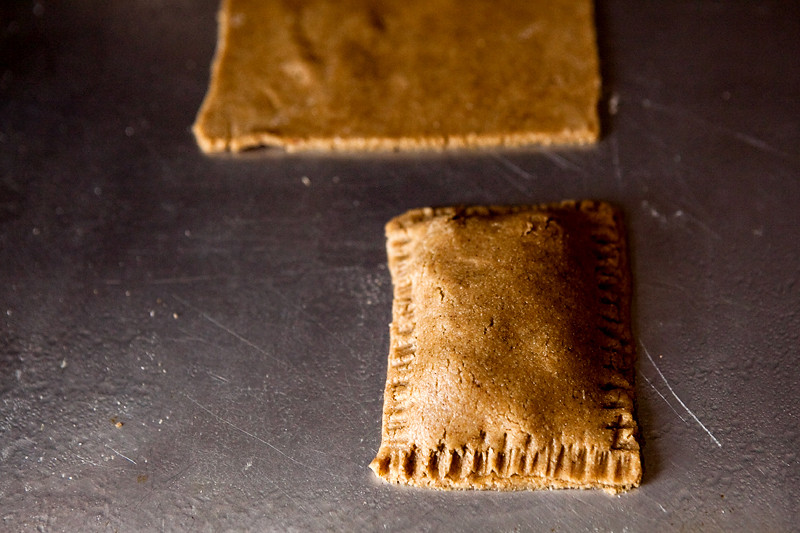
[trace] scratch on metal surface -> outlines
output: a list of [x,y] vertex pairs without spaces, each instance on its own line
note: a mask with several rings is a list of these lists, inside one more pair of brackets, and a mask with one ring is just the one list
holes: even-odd
[[[241,428],[229,421],[221,417],[192,398],[184,393],[180,393],[204,411],[219,421],[233,428],[251,438],[265,445],[290,461],[312,471],[324,473],[333,477],[333,473],[317,469],[296,460],[284,452],[267,441]],[[278,483],[268,478],[263,478],[269,483],[276,488],[287,498],[305,513],[309,512],[301,503],[294,498]],[[323,515],[323,518],[330,524],[330,520]],[[252,460],[248,463],[252,466]],[[242,472],[248,468],[247,466]]]
[[132,508],[135,509],[158,490],[167,490],[169,489],[194,466],[198,463],[197,462],[193,462],[165,480],[164,483],[163,488],[159,489],[153,488],[149,489],[142,498],[132,505]]
[[[681,191],[678,197],[681,201],[689,201],[693,206],[693,208],[699,210],[704,216],[707,219],[711,218],[707,209],[704,205],[698,198],[695,193],[685,180],[683,172],[679,171],[674,174],[675,178],[680,185]],[[695,169],[693,165],[687,165],[679,155],[673,156],[673,161],[679,166],[693,170],[697,170],[697,172],[702,173],[700,169]]]
[[152,285],[167,284],[181,284],[192,283],[202,281],[224,280],[231,278],[228,276],[192,276],[190,277],[160,278],[158,279],[148,280],[147,283]]
[[166,342],[175,342],[179,343],[196,342],[202,343],[216,348],[221,348],[220,346],[205,339],[201,337],[194,336],[189,332],[183,328],[179,327],[178,326],[178,330],[186,336],[181,338],[175,337],[165,337],[162,339]]
[[613,136],[612,138],[611,136],[612,160],[615,175],[619,189],[622,190],[623,184],[623,178],[620,161],[619,152],[619,147],[617,137]]
[[563,170],[571,170],[575,171],[584,172],[583,168],[577,165],[565,157],[551,151],[544,149],[542,149],[538,152],[553,162],[557,166]]
[[789,154],[775,148],[764,141],[753,136],[712,122],[698,116],[688,110],[670,107],[644,98],[641,103],[642,107],[669,114],[681,116],[694,122],[732,137],[760,151],[779,156],[784,159],[797,163],[798,159]]
[[519,167],[506,157],[498,153],[492,152],[491,154],[495,159],[499,161],[505,166],[513,172],[519,176],[525,178],[526,180],[530,180],[534,179],[534,176]]
[[664,138],[660,136],[643,125],[638,121],[632,118],[628,117],[627,119],[630,124],[644,132],[644,134],[652,143],[665,150],[671,150],[670,145],[666,142]]
[[82,456],[78,454],[75,454],[75,458],[76,457],[80,460],[81,460],[82,464],[90,464],[96,467],[102,467],[104,466],[94,462],[89,459]]
[[267,441],[254,434],[249,432],[226,419],[218,415],[191,397],[184,393],[180,393],[207,413],[222,423],[226,424],[247,436],[265,445],[278,453],[290,461],[296,464],[312,470],[317,470],[310,466],[298,461]]
[[702,229],[710,235],[717,240],[721,240],[720,235],[716,232],[709,226],[703,222],[697,217],[681,209],[680,209],[675,212],[673,216],[678,218],[684,217],[692,221]]
[[666,398],[654,385],[647,377],[646,375],[639,371],[639,373],[651,387],[664,401],[683,422],[687,423],[685,419],[678,412]]
[[690,291],[685,287],[680,285],[659,280],[655,282],[643,282],[642,285],[646,286],[650,286],[669,289],[681,292],[687,295],[691,295]]
[[[497,153],[492,152],[491,155],[514,174],[523,178],[528,181],[534,180],[534,176],[517,166],[507,158]],[[527,194],[530,192],[516,180],[512,179],[507,173],[501,173],[501,176],[510,184],[515,188],[523,193]]]
[[[270,291],[282,300],[285,304],[290,306],[308,319],[310,323],[317,327],[350,352],[350,355],[358,359],[358,355],[350,344],[342,339],[318,320],[314,319],[312,315],[302,307],[288,299],[277,289],[270,285],[265,285],[265,288]],[[352,402],[358,406],[364,416],[369,418],[369,414],[360,402]],[[345,372],[344,379],[349,389],[352,388]],[[321,383],[317,383],[322,387],[328,389]]]
[[719,447],[723,447],[721,443],[677,395],[659,368],[643,343],[640,340],[640,343],[651,363],[672,394],[685,410],[710,437]]
[[308,320],[310,324],[314,325],[332,338],[349,351],[350,351],[351,355],[356,355],[352,347],[346,342],[340,338],[331,330],[325,326],[322,322],[318,320],[302,306],[298,305],[287,298],[277,289],[270,285],[265,285],[265,288],[280,298],[287,305],[291,307]]
[[[262,354],[273,359],[276,358],[266,351],[218,321],[201,310],[195,307],[186,301],[174,294],[171,296],[187,307],[188,307],[198,313],[202,317],[221,329]],[[279,362],[284,362],[279,360]]]
[[[210,316],[209,315],[173,293],[172,296],[176,300],[197,313],[203,318],[257,351],[275,361],[288,370],[292,368],[289,363],[270,354],[268,352]],[[346,343],[317,321],[310,319],[312,323],[324,331],[351,352],[351,355],[355,355],[354,350]],[[362,422],[368,423],[369,414],[361,403],[353,400],[343,393],[338,394],[346,400],[350,401],[360,409],[362,417]],[[323,390],[337,394],[333,391],[321,381],[308,377],[309,381],[314,383]],[[279,291],[268,285],[265,287],[277,295],[286,302],[287,301]],[[334,406],[343,416],[348,416],[342,409],[338,402],[332,402]],[[308,313],[303,309],[295,304],[290,304],[308,317]],[[345,379],[349,388],[349,380]]]
[[105,444],[106,448],[107,448],[111,450],[116,454],[121,457],[127,460],[135,465],[137,465],[136,461],[135,461],[128,457],[111,447]]
[[207,374],[213,378],[220,381],[225,383],[229,383],[229,380],[223,377],[213,373],[209,371],[206,371]]
[[130,280],[114,279],[107,279],[102,282],[108,285],[121,285],[123,282],[133,284],[159,285],[182,284],[186,284],[205,281],[225,280],[233,278],[230,276],[213,276],[203,275],[201,276],[191,276],[167,278],[147,279],[134,279]]
[[169,488],[179,479],[185,475],[197,462],[193,462],[188,465],[181,470],[170,477],[164,481],[164,487]]
[[670,217],[661,212],[652,204],[646,200],[642,200],[641,205],[642,209],[647,210],[652,217],[659,221],[662,226],[667,224],[670,219],[684,219],[693,223],[698,226],[716,240],[721,240],[720,235],[709,226],[697,217],[681,209],[677,209]]
[[307,449],[318,454],[327,456],[328,454],[329,456],[328,452],[323,451],[308,447],[310,448]]
[[740,308],[748,311],[752,311],[754,309],[753,308],[747,305],[724,297],[719,297],[721,302],[731,306]]
[[[669,153],[673,153],[672,161],[682,167],[694,170],[700,174],[705,174],[705,170],[696,168],[694,165],[688,164],[680,155],[676,154],[667,142],[662,138],[641,124],[631,119],[631,121],[638,129],[642,131],[647,138],[661,149]],[[708,211],[687,183],[681,172],[677,172],[672,174],[677,181],[681,186],[679,197],[682,202],[689,201],[692,205],[693,209],[700,212],[706,220],[710,218]],[[686,215],[690,219],[715,238],[720,241],[718,233],[712,229],[708,222],[703,222],[699,216],[684,211],[680,209],[675,213],[675,217]]]

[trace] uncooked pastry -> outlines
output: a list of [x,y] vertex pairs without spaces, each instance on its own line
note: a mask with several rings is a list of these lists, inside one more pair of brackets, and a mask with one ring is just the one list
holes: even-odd
[[389,266],[395,288],[380,452],[370,466],[378,476],[390,482],[443,489],[484,489],[599,488],[615,494],[639,485],[641,473],[637,427],[633,414],[635,352],[630,329],[630,282],[625,237],[620,213],[606,202],[567,202],[538,206],[417,209],[393,219],[386,226]]
[[440,149],[459,147],[592,142],[598,138],[597,104],[600,80],[591,0],[499,1],[470,0],[223,0],[219,14],[219,37],[210,86],[193,128],[200,147],[206,152],[235,151],[262,145],[280,146],[288,150],[339,150]]

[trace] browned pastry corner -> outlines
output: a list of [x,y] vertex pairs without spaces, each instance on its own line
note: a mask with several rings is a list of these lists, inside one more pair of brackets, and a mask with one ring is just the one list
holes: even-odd
[[415,209],[395,218],[386,225],[388,258],[394,286],[393,316],[380,450],[370,466],[378,476],[390,482],[442,489],[489,489],[598,488],[615,494],[640,484],[641,468],[633,401],[635,352],[630,327],[630,280],[625,237],[620,213],[606,202],[568,202],[536,206]]

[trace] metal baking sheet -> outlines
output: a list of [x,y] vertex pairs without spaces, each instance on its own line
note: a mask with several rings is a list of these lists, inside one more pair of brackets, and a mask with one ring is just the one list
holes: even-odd
[[[7,531],[380,531],[796,531],[800,505],[798,343],[800,315],[800,6],[797,2],[601,1],[597,5],[604,84],[604,137],[597,146],[582,149],[369,156],[290,156],[266,150],[213,158],[201,156],[188,129],[205,92],[216,35],[216,1],[161,1],[7,2],[0,9],[0,430],[0,529]],[[392,289],[385,263],[383,223],[406,209],[425,205],[535,203],[567,198],[602,198],[618,204],[626,213],[635,279],[635,332],[638,342],[637,391],[645,470],[642,488],[617,498],[598,492],[443,493],[393,487],[376,481],[367,467],[378,446]]]

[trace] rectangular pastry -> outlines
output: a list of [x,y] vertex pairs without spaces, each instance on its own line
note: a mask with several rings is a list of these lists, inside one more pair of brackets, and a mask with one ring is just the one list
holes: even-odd
[[598,488],[614,494],[638,486],[642,475],[633,402],[635,353],[630,326],[630,279],[624,230],[620,212],[606,202],[569,201],[541,206],[416,209],[395,218],[386,225],[388,259],[394,287],[393,316],[380,450],[370,466],[378,476],[390,482],[442,489],[487,489]]
[[237,151],[263,145],[295,150],[410,150],[484,146],[594,142],[600,129],[597,111],[600,83],[592,0],[517,1],[513,0],[252,0],[223,0],[219,15],[219,38],[209,89],[192,130],[204,152]]

